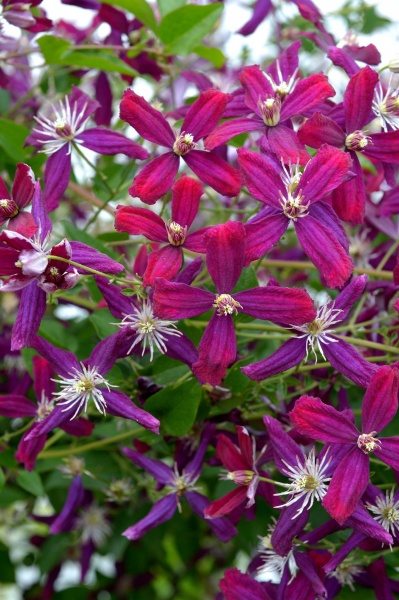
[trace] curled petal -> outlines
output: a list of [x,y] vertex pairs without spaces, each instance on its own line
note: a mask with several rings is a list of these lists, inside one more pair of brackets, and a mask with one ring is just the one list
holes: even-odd
[[177,508],[178,502],[178,495],[174,493],[166,496],[157,501],[153,506],[147,516],[140,520],[139,522],[125,530],[122,534],[130,540],[136,540],[144,536],[147,532],[170,519],[174,514]]

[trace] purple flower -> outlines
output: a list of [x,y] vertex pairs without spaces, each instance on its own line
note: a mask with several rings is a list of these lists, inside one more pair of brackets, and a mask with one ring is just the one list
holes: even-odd
[[269,320],[276,323],[291,323],[302,324],[309,314],[313,320],[315,312],[310,299],[305,290],[271,287],[255,288],[231,294],[241,274],[245,257],[245,230],[241,222],[230,222],[213,227],[205,233],[203,240],[207,251],[206,259],[209,272],[215,284],[217,294],[181,283],[169,282],[163,279],[156,279],[154,286],[154,306],[156,314],[165,319],[180,319],[193,317],[214,308],[214,313],[206,328],[200,343],[198,360],[193,366],[193,371],[200,382],[218,386],[225,375],[227,367],[236,360],[236,343],[233,316],[241,312],[263,320]]
[[[213,426],[204,429],[196,454],[188,462],[184,461],[180,466],[173,469],[162,462],[151,459],[140,453],[127,448],[123,449],[124,454],[135,463],[145,469],[155,478],[158,483],[173,490],[155,503],[148,515],[122,533],[129,539],[137,540],[150,530],[171,518],[175,512],[179,504],[181,496],[184,495],[193,511],[199,516],[203,518],[210,501],[196,490],[195,484],[201,473],[204,457],[208,444],[213,433]],[[226,518],[218,518],[208,523],[218,538],[225,542],[236,534],[236,530],[233,524]]]
[[8,191],[2,178],[0,176],[0,225],[4,225],[8,220],[8,230],[16,232],[28,238],[34,235],[37,230],[32,214],[24,210],[32,200],[35,189],[35,182],[33,172],[29,166],[23,163],[18,163],[11,194]]
[[318,398],[303,396],[297,401],[294,408],[289,414],[292,423],[299,432],[315,439],[333,444],[345,445],[345,453],[334,472],[328,491],[323,500],[323,506],[341,525],[354,511],[369,482],[369,455],[372,451],[380,460],[397,470],[399,466],[399,437],[378,438],[374,435],[384,428],[396,414],[398,406],[398,389],[399,381],[398,370],[384,365],[374,374],[364,397],[362,409],[362,432],[358,430],[354,424],[352,412],[348,410],[340,412],[331,406],[325,404]]
[[368,362],[356,351],[352,345],[336,336],[333,328],[339,326],[345,321],[354,304],[363,294],[368,277],[364,275],[353,279],[335,299],[320,307],[317,311],[316,319],[301,326],[290,326],[298,335],[286,341],[270,356],[260,361],[245,366],[241,369],[249,378],[259,381],[286,370],[298,364],[308,356],[309,350],[313,353],[317,363],[317,356],[316,351],[318,350],[324,359],[329,361],[334,368],[358,385],[366,388],[369,384],[371,377],[379,367]]
[[31,341],[31,346],[50,363],[59,377],[57,381],[61,387],[61,391],[52,394],[56,400],[56,405],[52,412],[28,435],[27,439],[46,433],[66,422],[75,418],[92,403],[101,414],[109,413],[111,415],[134,420],[144,427],[155,433],[159,433],[159,421],[147,412],[135,406],[131,399],[124,394],[111,388],[117,387],[108,382],[104,376],[113,366],[118,356],[125,355],[126,343],[119,332],[102,340],[94,349],[89,358],[81,362],[69,351],[56,348],[52,344],[37,336]]
[[170,189],[177,174],[181,158],[203,182],[225,196],[237,196],[240,190],[241,180],[240,173],[216,154],[196,149],[197,143],[214,129],[220,119],[231,96],[210,88],[202,93],[189,109],[183,121],[180,133],[175,134],[164,116],[129,88],[124,94],[120,107],[120,118],[130,124],[143,138],[160,146],[168,148],[167,152],[152,160],[135,178],[129,192],[133,197],[137,196],[147,204],[153,204]]
[[51,118],[43,115],[35,118],[38,124],[27,139],[25,144],[41,148],[40,152],[48,154],[49,158],[46,163],[44,177],[46,202],[50,212],[58,206],[58,200],[67,188],[71,172],[71,152],[73,144],[77,144],[101,154],[110,155],[121,153],[131,158],[145,159],[149,156],[148,152],[138,144],[117,132],[99,127],[85,129],[89,119],[99,106],[98,102],[92,99],[81,90],[74,86],[71,94],[65,97],[64,101],[60,101],[58,109],[53,106],[53,114]]
[[330,287],[342,287],[354,268],[349,253],[349,246],[345,231],[331,207],[322,199],[346,179],[351,165],[351,158],[337,149],[325,144],[307,164],[302,174],[298,168],[279,168],[276,163],[269,158],[243,148],[238,151],[239,162],[245,182],[251,195],[266,205],[255,217],[246,223],[247,243],[246,264],[261,257],[281,238],[290,223],[294,225],[300,244],[319,271],[324,282]]

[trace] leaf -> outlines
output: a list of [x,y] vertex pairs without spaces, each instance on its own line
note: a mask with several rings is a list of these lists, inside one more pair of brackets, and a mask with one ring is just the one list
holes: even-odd
[[163,17],[170,12],[185,5],[186,4],[186,0],[157,0],[158,7],[161,15]]
[[157,25],[153,11],[150,5],[144,0],[100,0],[100,2],[114,6],[118,6],[134,15],[136,18],[153,31],[157,31]]
[[45,59],[47,64],[58,64],[61,56],[63,52],[67,51],[71,46],[69,42],[60,38],[53,36],[49,35],[45,35],[37,39],[37,43]]
[[45,493],[40,476],[35,472],[24,471],[19,471],[16,480],[18,485],[26,491],[36,496],[44,496]]
[[197,55],[212,63],[218,69],[222,68],[226,61],[226,57],[220,49],[213,47],[204,46],[196,46],[193,50]]
[[201,388],[197,381],[189,381],[176,388],[168,387],[156,393],[147,400],[145,409],[161,421],[162,426],[166,432],[174,436],[183,436],[190,430],[194,423],[201,397]]
[[255,270],[251,265],[247,268],[243,268],[242,272],[234,289],[233,294],[239,292],[250,289],[259,287],[259,285]]
[[2,490],[5,484],[6,480],[4,473],[4,472],[0,467],[0,491]]
[[100,339],[102,339],[111,335],[116,332],[117,326],[110,324],[115,321],[115,317],[113,317],[109,310],[105,308],[102,309],[98,309],[90,315],[89,319],[92,323]]
[[207,6],[201,6],[191,5],[183,7],[168,13],[162,21],[159,28],[159,36],[162,42],[167,46],[167,50],[169,54],[179,54],[186,55],[190,53],[212,29],[219,18],[223,10],[223,5],[218,3]]
[[26,162],[27,152],[23,147],[26,139],[30,132],[26,127],[11,120],[0,118],[0,146],[11,159],[16,162]]
[[103,253],[109,256],[115,260],[118,260],[119,256],[118,253],[111,249],[96,238],[90,235],[71,224],[71,223],[64,221],[63,223],[66,235],[70,241],[71,240],[78,241],[98,250],[98,251]]

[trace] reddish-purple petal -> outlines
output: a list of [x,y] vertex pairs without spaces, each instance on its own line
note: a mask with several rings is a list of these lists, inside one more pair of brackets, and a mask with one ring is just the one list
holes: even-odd
[[306,357],[306,339],[293,338],[286,341],[270,356],[264,359],[241,368],[244,374],[253,380],[260,381],[278,373],[283,372],[299,364]]
[[216,452],[217,458],[221,461],[223,465],[229,472],[233,472],[237,470],[249,470],[253,469],[253,463],[252,452],[249,457],[249,460],[245,460],[245,458],[242,454],[239,448],[235,445],[231,439],[222,433],[217,435],[217,441]]
[[40,326],[41,321],[46,311],[46,294],[38,286],[35,281],[31,284],[23,289],[20,299],[20,303],[17,317],[15,321],[12,333],[11,350],[19,350],[29,345],[32,338],[37,332]]
[[398,404],[399,375],[397,369],[386,366],[381,366],[373,376],[368,387],[363,400],[362,409],[362,429],[363,433],[379,432],[390,422],[397,412]]
[[360,355],[358,351],[350,344],[342,340],[335,343],[323,344],[323,350],[327,359],[334,368],[356,384],[364,388],[369,386],[371,378],[377,370],[378,366],[369,362]]
[[[237,530],[231,521],[226,516],[214,519],[208,519],[208,524],[214,533],[221,541],[226,542],[228,541],[237,534]],[[201,518],[205,519],[204,510],[210,505],[210,501],[204,496],[195,491],[189,491],[184,494],[193,512]]]
[[343,183],[333,191],[331,197],[333,207],[340,219],[352,223],[353,225],[363,223],[364,219],[366,200],[366,193],[362,168],[355,152],[350,152],[353,162],[351,171],[355,172],[357,176]]
[[8,228],[11,231],[15,231],[28,238],[32,237],[37,232],[38,228],[31,213],[25,211],[21,211],[14,217],[9,221]]
[[219,385],[226,374],[227,367],[235,361],[236,357],[236,341],[233,320],[231,315],[222,316],[215,313],[208,324],[202,337],[198,348],[199,356],[198,361],[194,363],[192,368],[195,375],[200,382],[204,384],[207,383],[215,386]]
[[149,256],[146,270],[144,274],[143,282],[145,286],[153,286],[154,282],[156,278],[163,278],[167,280],[173,279],[180,269],[182,264],[182,251],[181,247],[177,247],[169,244],[168,245],[152,252]]
[[115,222],[115,229],[120,232],[126,232],[132,235],[142,235],[151,241],[164,242],[168,242],[168,236],[166,230],[164,221],[155,213],[147,209],[130,206],[126,206],[118,205],[116,209]]
[[328,81],[328,77],[321,73],[312,75],[299,81],[292,93],[288,94],[282,106],[281,113],[281,121],[285,120],[295,115],[301,114],[317,106],[330,97],[335,96],[335,91]]
[[35,404],[23,396],[15,394],[9,394],[5,395],[0,395],[0,415],[11,418],[25,417],[27,416],[31,417],[35,417],[37,408]]
[[170,148],[174,146],[175,136],[169,124],[160,112],[152,107],[145,99],[128,88],[124,93],[120,106],[120,118],[131,125],[142,137],[156,144]]
[[196,175],[205,183],[224,196],[233,197],[238,195],[240,191],[242,182],[240,173],[219,156],[215,153],[199,150],[193,150],[183,157],[183,159]]
[[69,153],[69,147],[67,143],[60,150],[49,156],[45,165],[44,180],[44,196],[48,212],[51,212],[57,208],[61,197],[67,189],[71,173],[71,157]]
[[0,195],[1,199],[5,199],[10,200],[11,198],[11,196],[6,185],[5,185],[4,181],[0,176]]
[[390,466],[397,471],[399,470],[399,437],[391,437],[387,438],[380,438],[381,448],[376,448],[373,452],[377,458],[378,458],[386,464]]
[[154,283],[154,296],[153,298],[155,314],[161,318],[166,319],[173,319],[190,318],[198,315],[211,309],[215,298],[214,294],[208,291],[190,287],[190,286],[183,283],[179,283],[169,282],[163,279],[157,279]]
[[111,415],[133,420],[143,427],[154,433],[159,434],[160,421],[146,411],[136,406],[131,399],[121,392],[113,390],[102,389],[102,394],[107,404],[106,411]]
[[229,141],[233,137],[251,131],[259,130],[263,128],[263,123],[260,119],[255,117],[256,118],[242,118],[230,120],[223,123],[214,130],[206,139],[204,145],[207,150],[211,150]]
[[280,192],[283,193],[285,189],[280,176],[280,173],[273,162],[265,156],[259,154],[243,148],[238,151],[238,160],[243,176],[244,183],[253,197],[258,200],[272,206],[281,211],[280,196]]
[[370,135],[371,143],[366,146],[364,153],[366,155],[381,161],[395,164],[399,163],[399,130],[380,133]]
[[193,135],[194,142],[206,136],[215,128],[222,116],[227,104],[232,98],[232,96],[211,88],[201,93],[196,101],[190,107],[182,124],[181,131]]
[[271,149],[278,159],[283,161],[285,164],[289,163],[293,164],[299,162],[299,164],[304,165],[309,161],[310,157],[305,147],[298,137],[297,133],[280,123],[275,127],[268,128],[267,133],[267,138]]
[[259,113],[258,104],[259,100],[263,101],[270,96],[274,96],[274,91],[271,85],[258,65],[253,65],[244,68],[240,74],[240,81],[245,91],[245,102],[250,109],[255,113]]
[[245,230],[242,223],[233,221],[229,221],[222,225],[218,225],[208,230],[204,236],[204,241],[207,253],[206,260],[209,273],[213,280],[219,294],[230,294],[237,282],[241,274],[243,268],[245,255]]
[[324,197],[344,181],[352,164],[350,155],[326,144],[321,147],[315,156],[308,163],[300,181],[300,188],[304,198],[304,202],[309,202],[313,203]]
[[99,127],[95,127],[81,133],[79,137],[83,146],[95,152],[105,155],[114,155],[120,153],[134,159],[145,159],[150,156],[149,152],[137,143],[118,132]]
[[248,266],[252,261],[257,260],[271,249],[281,238],[284,234],[289,224],[289,220],[282,211],[276,211],[276,209],[267,207],[259,213],[256,218],[247,221],[244,225],[246,233],[246,253],[244,266]]
[[130,527],[121,534],[131,540],[136,540],[140,538],[152,529],[172,518],[172,517],[176,511],[178,504],[178,498],[177,494],[173,493],[165,496],[156,502],[151,509],[147,516],[140,520],[135,525]]
[[76,357],[72,352],[58,348],[57,348],[39,336],[35,336],[31,343],[31,347],[35,349],[39,354],[49,362],[57,374],[65,378],[71,377],[73,373],[74,369],[81,371],[80,365]]
[[247,496],[247,486],[241,486],[236,488],[221,498],[213,502],[205,509],[204,513],[206,518],[211,518],[211,519],[223,516],[228,514],[231,512],[246,500]]
[[310,214],[305,217],[296,221],[295,227],[299,242],[305,252],[319,271],[322,278],[327,286],[333,288],[338,287],[342,287],[350,276],[353,270],[353,263],[348,252],[336,239],[329,228],[323,223]]
[[234,299],[238,301],[242,307],[241,311],[256,318],[267,320],[284,325],[302,325],[315,319],[316,315],[313,301],[305,290],[297,288],[286,288],[275,286],[254,288],[234,294]]
[[318,440],[325,442],[349,444],[356,444],[359,432],[349,417],[345,414],[338,411],[332,406],[324,404],[319,398],[304,395],[296,401],[294,408],[289,414],[290,419],[293,425],[299,432],[312,438]]
[[354,511],[369,482],[369,457],[355,445],[342,460],[336,469],[329,485],[327,493],[322,502],[323,506],[332,517],[341,525]]
[[161,461],[154,460],[141,453],[126,447],[121,450],[125,456],[152,475],[157,482],[164,485],[173,485],[175,477],[173,469]]
[[353,76],[350,80],[345,91],[343,104],[345,116],[346,129],[349,134],[357,130],[361,130],[373,117],[371,111],[375,87],[379,79],[378,73],[367,66]]
[[[35,188],[35,183],[34,174],[31,168],[27,165],[23,163],[18,163],[12,189],[12,197],[20,209],[25,208],[31,201],[33,197]],[[4,197],[8,199],[8,196]]]
[[129,194],[133,197],[139,197],[145,204],[153,204],[161,197],[168,192],[172,185],[179,168],[180,158],[172,152],[168,152],[151,161],[134,179],[132,185],[129,189]]
[[203,193],[203,187],[200,182],[190,177],[183,175],[178,179],[173,186],[172,191],[171,216],[173,221],[184,227],[189,228],[193,222],[198,212],[201,197]]
[[219,584],[225,600],[271,600],[271,597],[262,586],[263,585],[246,574],[242,573],[237,568],[233,568],[227,570]]
[[312,117],[305,121],[298,131],[298,137],[301,142],[313,148],[319,148],[326,143],[339,148],[345,145],[346,134],[338,124],[332,119],[324,115],[320,112],[316,112]]

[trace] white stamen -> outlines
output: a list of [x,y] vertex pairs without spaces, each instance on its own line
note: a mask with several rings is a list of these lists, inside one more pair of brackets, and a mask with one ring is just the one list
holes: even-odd
[[71,140],[78,144],[83,142],[76,137],[84,130],[90,117],[83,118],[87,107],[87,101],[84,105],[81,111],[77,114],[77,102],[74,103],[72,110],[70,104],[68,96],[66,96],[64,100],[59,102],[59,111],[53,105],[53,110],[56,118],[52,120],[41,114],[34,118],[40,126],[32,130],[48,139],[37,139],[45,147],[39,151],[50,155],[61,149],[64,145],[69,144],[68,155],[71,151]]
[[306,361],[308,358],[309,348],[311,348],[317,364],[316,345],[324,360],[327,360],[322,349],[322,344],[328,344],[331,342],[338,342],[339,340],[332,337],[328,334],[334,333],[334,329],[329,329],[330,326],[340,321],[342,319],[338,316],[343,312],[342,309],[334,309],[332,304],[330,308],[327,303],[318,309],[316,318],[313,322],[298,326],[291,325],[290,327],[304,334],[297,337],[302,338],[306,337]]
[[387,489],[386,492],[385,498],[380,495],[376,496],[375,501],[375,505],[370,504],[366,504],[366,507],[375,515],[374,518],[384,529],[394,537],[396,537],[399,533],[399,499],[395,501],[395,493],[393,487],[389,493]]

